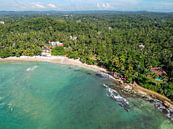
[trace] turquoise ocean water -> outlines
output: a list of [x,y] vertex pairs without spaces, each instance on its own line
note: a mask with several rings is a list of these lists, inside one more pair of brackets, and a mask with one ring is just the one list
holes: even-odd
[[36,62],[28,63],[0,63],[0,129],[173,129],[173,124],[159,111],[155,109],[153,105],[139,98],[127,98],[130,103],[130,110],[128,113],[114,101],[110,98],[106,96],[106,92],[102,85],[105,83],[111,83],[110,81],[97,77],[94,72],[85,70],[80,68],[48,63],[40,63]]

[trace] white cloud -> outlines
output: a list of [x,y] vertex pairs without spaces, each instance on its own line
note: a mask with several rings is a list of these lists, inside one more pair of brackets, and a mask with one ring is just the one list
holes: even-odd
[[112,6],[108,3],[106,3],[106,7],[109,8]]
[[106,8],[106,4],[104,3],[102,3],[102,7],[105,8]]
[[39,9],[43,9],[47,7],[41,3],[32,3],[32,8]]
[[31,3],[31,7],[34,9],[43,9],[56,8],[57,6],[55,4],[51,3],[46,4],[46,3],[37,2],[35,3]]
[[97,3],[97,7],[100,8],[100,3]]
[[44,10],[52,10],[50,9],[59,10],[107,10],[126,11],[131,11],[136,10],[136,11],[140,10],[157,11],[173,11],[173,0],[150,0],[152,1],[146,0],[50,0],[48,3],[48,0],[0,0],[1,4],[0,5],[0,10]]
[[109,3],[97,3],[97,8],[103,9],[107,9],[111,8],[111,4]]
[[159,4],[158,2],[158,7],[167,8],[173,8],[173,3],[171,2],[160,2]]
[[56,8],[56,5],[51,3],[50,2],[47,6],[51,8]]
[[117,0],[113,2],[111,2],[115,5],[113,6],[118,6],[125,7],[138,5],[141,1],[142,0]]

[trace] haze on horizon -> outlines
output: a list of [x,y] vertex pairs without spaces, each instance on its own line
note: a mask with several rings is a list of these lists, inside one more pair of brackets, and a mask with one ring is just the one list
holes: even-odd
[[0,11],[45,11],[49,10],[66,11],[72,11],[91,10],[104,10],[123,11],[146,11],[165,12],[173,12],[173,0],[4,0],[0,0]]

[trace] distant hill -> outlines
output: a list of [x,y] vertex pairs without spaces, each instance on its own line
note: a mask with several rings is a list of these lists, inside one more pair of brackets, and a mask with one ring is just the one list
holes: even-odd
[[130,14],[149,14],[160,15],[158,14],[167,15],[172,15],[173,17],[173,12],[168,13],[160,12],[155,12],[139,11],[128,11],[130,12],[124,11],[125,12],[121,11],[111,11],[101,10],[99,11],[93,10],[91,11],[0,11],[0,16],[23,16],[38,15],[58,15],[56,16],[61,15],[72,15],[70,14],[76,15],[80,14],[85,15],[91,15],[89,14],[94,15],[92,14],[97,15],[101,15],[99,14],[104,15],[102,14],[110,15],[125,14],[125,15]]

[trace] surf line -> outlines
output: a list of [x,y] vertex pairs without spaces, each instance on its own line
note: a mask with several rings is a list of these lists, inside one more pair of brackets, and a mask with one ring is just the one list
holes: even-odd
[[27,72],[32,71],[33,71],[37,68],[39,67],[37,66],[32,66],[34,67],[30,67],[26,69]]
[[109,97],[110,97],[118,103],[118,105],[119,105],[124,108],[124,110],[128,112],[130,108],[129,107],[129,103],[126,98],[122,97],[116,90],[110,88],[108,85],[104,84],[103,83],[103,87],[107,88],[106,89],[106,93],[107,91],[106,95]]

